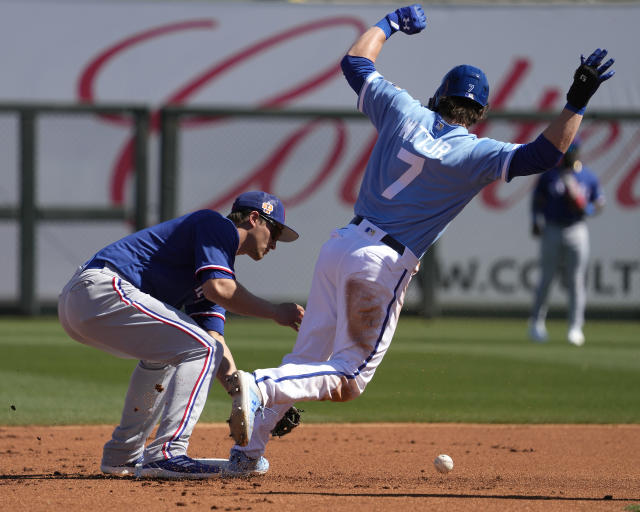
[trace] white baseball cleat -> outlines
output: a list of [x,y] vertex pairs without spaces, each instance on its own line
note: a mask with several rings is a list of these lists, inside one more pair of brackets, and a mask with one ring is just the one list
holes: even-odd
[[585,342],[585,338],[583,333],[580,328],[573,328],[568,331],[567,339],[569,343],[575,346],[583,346]]
[[118,465],[113,465],[101,464],[100,468],[102,473],[109,475],[118,476],[135,476],[135,462]]
[[229,460],[223,471],[223,476],[230,477],[246,477],[262,475],[266,473],[269,469],[269,462],[265,457],[261,456],[257,458],[250,458],[243,452],[237,449],[231,449]]
[[539,320],[529,319],[529,329],[528,331],[530,339],[535,342],[542,343],[547,341],[548,336],[544,320]]
[[256,413],[263,408],[263,401],[261,393],[252,374],[238,370],[231,375],[232,383],[232,390],[230,394],[233,400],[231,414],[229,419],[229,423],[231,436],[239,446],[246,446],[251,438]]

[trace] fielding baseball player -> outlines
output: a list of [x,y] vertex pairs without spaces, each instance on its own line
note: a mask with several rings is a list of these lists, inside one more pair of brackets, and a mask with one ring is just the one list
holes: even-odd
[[569,325],[567,339],[572,345],[582,346],[585,340],[582,328],[584,323],[584,313],[586,302],[585,278],[589,256],[589,234],[586,222],[586,217],[600,212],[604,205],[605,199],[597,178],[579,159],[580,140],[576,138],[565,154],[560,165],[540,176],[533,193],[532,204],[533,223],[531,232],[535,236],[541,236],[540,251],[541,273],[535,296],[531,317],[529,323],[529,334],[532,341],[541,342],[547,341],[547,333],[545,323],[547,311],[547,301],[551,284],[558,269],[562,266],[568,295],[568,315]]
[[[58,310],[61,323],[68,334],[76,340],[119,357],[140,359],[130,381],[120,423],[104,447],[101,469],[105,474],[163,478],[205,478],[242,472],[244,454],[238,451],[225,466],[192,460],[186,454],[190,436],[205,404],[212,376],[217,376],[235,399],[230,421],[235,431],[242,432],[248,396],[242,391],[244,374],[238,380],[234,362],[223,338],[226,310],[240,314],[272,319],[282,325],[297,329],[305,310],[295,303],[273,304],[254,295],[236,281],[234,270],[235,256],[245,254],[257,261],[276,248],[277,241],[290,242],[298,239],[298,234],[286,225],[283,205],[277,197],[260,191],[251,191],[237,197],[227,218],[212,210],[200,210],[134,233],[103,248],[77,271],[60,294]],[[159,419],[156,437],[145,447],[146,441]]]
[[391,343],[409,281],[417,269],[419,259],[442,234],[449,224],[481,189],[496,180],[510,181],[514,178],[541,172],[554,166],[575,137],[588,101],[602,82],[611,77],[613,60],[602,63],[607,51],[598,49],[579,65],[567,97],[567,105],[534,142],[520,145],[474,136],[467,129],[483,117],[488,109],[489,86],[485,73],[470,65],[457,66],[447,73],[426,107],[404,90],[387,80],[376,70],[374,63],[386,40],[397,31],[415,35],[426,27],[426,18],[421,5],[411,5],[390,13],[359,37],[342,60],[342,68],[348,83],[358,95],[357,108],[368,117],[378,131],[378,138],[369,160],[355,206],[355,217],[345,226],[335,230],[321,248],[314,272],[307,308],[293,351],[284,358],[281,367],[256,370],[253,393],[263,404],[262,412],[256,415],[252,438],[246,446],[238,438],[232,450],[240,450],[255,461],[253,473],[264,473],[269,466],[263,455],[272,428],[291,405],[300,401],[330,400],[339,402],[354,399],[363,392]]

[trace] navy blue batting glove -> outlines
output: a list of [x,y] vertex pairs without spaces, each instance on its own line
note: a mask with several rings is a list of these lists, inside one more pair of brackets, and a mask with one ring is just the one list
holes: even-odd
[[426,16],[422,7],[420,4],[415,4],[400,8],[388,14],[375,25],[384,31],[387,39],[395,32],[400,31],[409,34],[415,34],[421,32],[426,26]]
[[615,71],[608,71],[615,61],[611,58],[603,64],[601,64],[608,52],[604,49],[597,49],[586,59],[581,54],[581,64],[574,73],[574,80],[567,94],[567,104],[566,108],[580,114],[584,114],[588,102],[602,82],[606,81],[614,75]]

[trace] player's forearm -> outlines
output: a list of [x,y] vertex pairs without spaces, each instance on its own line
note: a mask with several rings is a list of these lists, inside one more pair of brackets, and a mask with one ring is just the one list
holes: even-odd
[[204,283],[203,290],[206,298],[215,303],[234,313],[246,316],[253,316],[262,318],[275,319],[277,315],[276,307],[277,306],[249,292],[246,288],[236,281],[231,279],[210,279]]
[[209,335],[211,336],[219,342],[223,352],[220,364],[216,376],[217,379],[228,393],[230,390],[230,384],[228,379],[237,369],[236,365],[230,350],[226,344],[224,337],[216,331],[208,331]]
[[565,108],[549,125],[535,141],[521,146],[516,149],[509,166],[508,181],[517,176],[525,176],[540,173],[553,167],[567,150],[576,135],[583,116]]
[[582,122],[583,116],[570,110],[565,108],[549,125],[544,131],[543,134],[560,152],[565,153],[574,139]]
[[347,52],[347,55],[366,58],[375,63],[376,60],[386,40],[386,36],[382,29],[377,26],[373,26],[360,36]]
[[578,131],[583,116],[565,108],[549,125],[539,137],[534,141],[517,148],[509,165],[508,181],[517,176],[526,176],[543,172],[553,167],[568,149]]

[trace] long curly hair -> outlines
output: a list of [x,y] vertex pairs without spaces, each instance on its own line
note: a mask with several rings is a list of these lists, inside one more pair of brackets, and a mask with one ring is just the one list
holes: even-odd
[[455,123],[470,127],[485,118],[489,108],[489,103],[484,107],[469,98],[454,96],[447,96],[440,99],[435,110],[442,116]]

